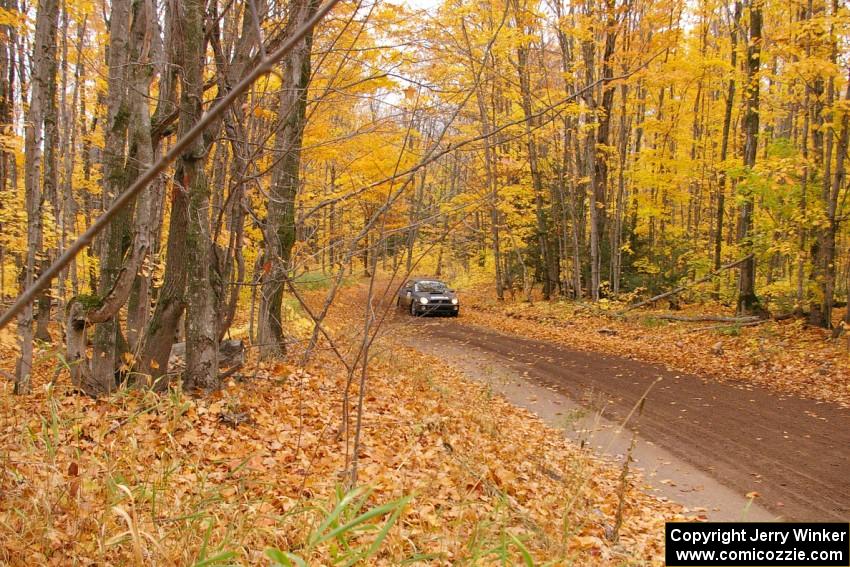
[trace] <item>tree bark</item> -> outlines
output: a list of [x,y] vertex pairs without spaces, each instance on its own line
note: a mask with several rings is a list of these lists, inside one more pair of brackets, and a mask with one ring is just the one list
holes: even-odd
[[[834,173],[830,176],[825,176],[822,195],[826,224],[819,229],[818,239],[819,243],[817,260],[821,300],[817,310],[813,305],[811,322],[828,329],[832,327],[832,313],[834,305],[836,274],[836,236],[838,229],[837,211],[840,192],[845,183],[846,159],[850,137],[850,114],[845,107],[842,114],[837,144],[835,151],[836,155]],[[827,158],[832,152],[832,127],[829,127],[830,139],[827,144]],[[848,81],[844,101],[850,101],[850,81]]]
[[[54,21],[56,25],[50,29],[50,56],[46,58],[45,80],[46,90],[44,100],[44,139],[42,171],[42,203],[48,205],[54,218],[59,216],[58,181],[58,157],[59,143],[57,86],[58,54],[57,37],[59,8],[57,3]],[[37,300],[36,329],[35,338],[41,341],[51,342],[49,327],[52,305],[51,288],[47,287]],[[42,251],[42,256],[39,260],[42,270],[48,267],[56,253],[54,248]]]
[[600,109],[597,115],[596,141],[594,166],[595,168],[593,190],[594,207],[597,211],[596,219],[597,245],[597,281],[596,285],[598,298],[598,287],[601,283],[601,279],[603,240],[606,234],[606,227],[608,220],[608,199],[607,195],[609,175],[609,167],[607,153],[610,142],[610,136],[615,90],[615,86],[609,82],[613,77],[613,59],[618,29],[618,14],[614,0],[605,0],[604,5],[605,9],[604,42],[601,64],[601,79],[605,81],[601,86],[602,95]]
[[[484,93],[479,79],[475,85],[475,95],[482,136],[485,140],[484,149],[484,160],[486,191],[489,199],[488,208],[490,219],[491,245],[494,258],[494,275],[497,299],[503,302],[506,277],[503,273],[500,230],[501,216],[498,206],[500,201],[496,168],[494,147],[491,141],[492,129],[487,111]],[[461,20],[461,27],[463,32],[470,72],[473,77],[480,77],[481,75],[477,69],[472,51],[472,47],[465,25]],[[487,61],[481,61],[481,65],[486,65]]]
[[[266,265],[270,267],[264,278],[262,290],[264,300],[261,304],[260,329],[261,356],[267,358],[282,354],[286,351],[282,322],[282,303],[285,275],[290,269],[291,252],[295,242],[295,202],[300,182],[300,166],[301,148],[306,117],[306,97],[311,74],[312,31],[285,58],[283,64],[283,87],[280,92],[279,111],[279,124],[276,132],[275,152],[279,159],[272,171],[272,179],[264,237],[267,257]],[[290,0],[288,27],[290,31],[298,28],[314,14],[318,6],[318,0]]]
[[[576,161],[576,170],[580,169],[578,165],[578,152],[574,152],[572,147],[573,137],[577,140],[577,136],[574,132],[575,126],[569,117],[564,117],[563,122],[564,131],[559,183],[562,194],[566,193],[565,186],[569,186],[569,198],[564,194],[565,203],[564,208],[569,215],[572,258],[572,293],[574,298],[578,299],[582,296],[581,243],[582,236],[579,224],[579,211],[580,207],[575,184],[576,173],[571,166]],[[572,60],[572,41],[558,24],[556,31],[561,55],[560,59],[561,69],[565,76],[569,73]],[[559,21],[564,15],[562,2],[555,2],[556,15]],[[574,91],[570,82],[565,82],[565,90],[567,95],[572,95]],[[562,222],[566,223],[566,217]]]
[[[753,0],[750,9],[749,43],[747,53],[747,78],[748,82],[745,92],[745,110],[743,122],[744,138],[744,165],[750,172],[755,165],[758,145],[759,123],[760,64],[761,60],[762,22],[761,0]],[[743,252],[747,254],[748,259],[741,265],[739,278],[738,311],[740,315],[764,314],[755,290],[755,258],[753,254],[753,216],[754,200],[751,188],[745,188],[739,214],[739,240]]]
[[[107,60],[108,80],[102,161],[103,180],[102,191],[104,208],[126,188],[125,153],[126,134],[129,124],[129,110],[127,102],[127,91],[129,52],[129,31],[131,0],[115,0],[112,4],[109,23],[109,40]],[[91,367],[92,376],[84,378],[84,390],[94,394],[111,391],[115,384],[116,356],[118,325],[113,312],[95,326]],[[111,225],[101,241],[100,268],[98,295],[106,298],[116,281],[123,263],[124,244],[122,240],[123,232],[131,223],[132,211],[124,210]]]
[[[212,248],[216,252],[214,281],[216,285],[219,341],[223,338],[234,318],[240,293],[240,285],[245,275],[245,265],[242,250],[245,217],[244,188],[249,176],[250,135],[245,126],[246,115],[243,106],[248,97],[243,96],[240,103],[234,104],[223,117],[224,129],[228,139],[231,153],[229,191],[222,211],[214,210],[217,220],[213,226],[213,242],[217,242],[219,234],[226,220],[229,234],[228,249]],[[218,23],[210,37],[217,69],[218,96],[225,96],[235,82],[242,76],[249,61],[251,49],[262,39],[257,37],[255,19],[261,26],[265,16],[265,2],[255,1],[256,17],[253,10],[243,10],[242,23],[237,39],[226,37],[227,44],[232,44],[232,57],[228,60],[218,36]],[[221,167],[223,176],[225,168],[223,163]]]
[[[16,56],[17,34],[14,25],[2,25],[0,29],[0,124],[11,124],[14,120],[16,67],[19,63]],[[17,180],[18,172],[14,152],[9,148],[0,148],[0,214],[4,213],[7,203],[11,202],[11,193],[17,193]],[[7,248],[8,242],[4,240],[0,244],[0,301],[6,297],[7,283],[5,265],[8,252]],[[11,11],[17,11],[17,0],[0,0],[0,5]],[[0,220],[0,234],[7,234],[7,227]]]
[[[188,192],[188,224],[186,232],[186,267],[189,274],[186,297],[187,301],[186,328],[186,367],[183,378],[185,388],[209,391],[218,388],[218,333],[216,308],[217,302],[211,277],[212,244],[210,222],[210,190],[204,169],[206,154],[203,137],[198,137],[181,158],[178,167],[182,174],[179,182],[183,191]],[[179,122],[179,136],[185,135],[201,118],[204,87],[203,71],[205,62],[206,44],[204,29],[204,5],[202,0],[184,0],[180,20],[182,24],[182,74]]]
[[[836,235],[839,223],[836,215],[838,208],[838,200],[845,178],[845,160],[848,147],[848,114],[845,107],[843,111],[837,146],[835,145],[834,116],[837,109],[834,105],[835,91],[835,79],[831,75],[828,80],[825,107],[829,113],[824,120],[825,150],[823,163],[824,167],[821,196],[821,204],[823,213],[822,222],[817,228],[816,254],[813,254],[813,279],[818,288],[816,300],[812,302],[809,319],[810,323],[827,329],[832,328],[832,315],[834,300],[836,272],[835,263]],[[833,65],[837,59],[837,46],[833,37],[834,31],[831,23],[829,32],[831,52],[830,58]],[[839,8],[837,1],[833,1],[832,11],[835,15]],[[835,151],[835,171],[831,171],[833,151]],[[844,100],[850,100],[850,82]]]
[[[25,128],[25,198],[27,217],[27,251],[21,279],[22,289],[30,287],[35,279],[36,263],[42,247],[43,233],[42,209],[44,198],[41,182],[42,150],[45,110],[50,103],[47,99],[51,91],[50,80],[55,81],[55,73],[51,79],[50,70],[55,70],[55,59],[56,29],[58,25],[58,0],[45,0],[39,4],[36,17],[35,38],[30,93],[30,105]],[[33,355],[33,308],[30,303],[22,312],[18,320],[18,329],[20,353],[16,366],[15,392],[19,394],[30,392]]]
[[[165,258],[165,269],[162,286],[158,290],[156,303],[141,339],[139,367],[140,374],[148,376],[157,390],[167,389],[169,383],[166,375],[169,355],[177,334],[180,320],[185,310],[185,292],[187,276],[185,243],[188,220],[188,196],[179,183],[182,178],[181,163],[179,159],[167,199],[170,203],[170,213]],[[175,13],[178,5],[168,2],[164,22],[162,60],[157,64],[160,68],[160,81],[159,98],[152,122],[159,125],[169,122],[170,117],[180,114],[176,98],[180,52],[179,42],[183,33],[175,29],[179,16]],[[157,152],[163,137],[170,132],[169,128],[152,128],[152,142]]]
[[[803,122],[801,136],[801,152],[803,165],[801,177],[801,191],[799,203],[798,240],[798,253],[796,269],[796,298],[795,313],[803,316],[806,297],[804,285],[808,230],[806,219],[808,203],[808,187],[810,175],[809,152],[810,124],[813,106],[811,104],[812,88],[808,81],[805,81],[805,93],[803,103]],[[801,19],[804,23],[811,19],[812,11],[812,1],[809,0],[808,5],[801,10]],[[806,57],[811,55],[812,44],[811,39],[807,37],[805,49]]]
[[[517,49],[517,68],[519,77],[521,96],[521,105],[525,119],[524,123],[527,149],[528,150],[530,171],[534,193],[537,245],[539,249],[539,259],[538,264],[543,275],[543,293],[544,299],[548,300],[557,289],[559,280],[557,255],[553,252],[549,236],[549,228],[545,210],[543,182],[540,170],[537,145],[533,132],[530,78],[528,58],[528,48],[524,45],[519,45]],[[514,10],[519,12],[519,2],[514,2]],[[521,14],[517,13],[515,17],[520,18]]]
[[[77,333],[83,336],[67,343],[67,359],[74,362],[71,372],[72,382],[91,396],[111,392],[116,384],[116,367],[132,361],[121,359],[128,346],[119,326],[117,315],[129,298],[139,270],[150,247],[151,231],[151,188],[146,188],[140,194],[134,206],[126,211],[123,226],[116,221],[110,226],[105,260],[107,265],[101,276],[101,293],[94,297],[75,297],[69,302],[67,334]],[[153,6],[145,0],[137,0],[125,7],[120,1],[113,4],[112,22],[118,30],[124,30],[122,17],[133,24],[126,33],[126,47],[119,41],[118,48],[127,50],[126,56],[110,52],[110,80],[107,110],[110,117],[106,122],[114,125],[108,135],[110,152],[105,152],[105,171],[111,172],[105,181],[104,191],[114,191],[113,198],[153,162],[148,97],[153,73],[146,44],[153,32]],[[90,362],[75,342],[86,341],[86,327],[95,324],[93,357]],[[113,68],[112,64],[128,67],[128,71]],[[128,153],[125,158],[125,135]],[[128,246],[131,252],[124,259]],[[120,61],[133,62],[129,66]]]
[[[716,221],[714,240],[714,270],[718,271],[721,265],[723,234],[725,211],[725,201],[727,181],[726,167],[725,163],[728,157],[729,142],[736,86],[735,75],[737,71],[737,52],[738,30],[741,17],[742,6],[740,1],[735,1],[734,15],[730,25],[730,61],[731,75],[728,82],[726,99],[725,103],[720,155],[720,170],[718,174]],[[720,279],[716,279],[714,289],[714,296],[717,301],[720,297]]]

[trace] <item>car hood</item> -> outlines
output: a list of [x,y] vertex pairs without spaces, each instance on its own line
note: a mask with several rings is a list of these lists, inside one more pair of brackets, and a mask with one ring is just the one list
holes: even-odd
[[433,292],[435,293],[428,292],[424,292],[420,291],[415,293],[418,297],[425,297],[431,299],[436,299],[441,298],[452,299],[457,297],[456,293],[452,292]]

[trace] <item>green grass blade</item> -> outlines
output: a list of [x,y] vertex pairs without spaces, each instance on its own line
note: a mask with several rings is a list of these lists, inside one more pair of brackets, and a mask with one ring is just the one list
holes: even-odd
[[[325,533],[328,528],[333,525],[352,502],[362,494],[363,488],[357,488],[348,492],[343,497],[325,518],[316,530],[311,533],[308,539],[308,546],[313,547],[335,536],[329,536]],[[338,528],[330,532],[335,534],[339,529]],[[371,489],[367,492],[371,493]]]
[[265,551],[266,556],[272,560],[275,567],[279,566],[284,567],[307,567],[305,560],[298,556],[289,552],[285,552],[275,548],[270,548]]
[[[360,559],[365,559],[375,555],[383,543],[390,530],[397,521],[404,509],[410,501],[411,497],[407,496],[395,501],[394,511],[374,540],[371,545]],[[348,567],[354,563],[350,562],[345,564]]]
[[193,564],[193,567],[207,567],[220,564],[231,560],[236,557],[236,553],[232,551],[226,551],[213,556],[202,560]]
[[528,567],[534,567],[534,561],[528,549],[517,537],[512,534],[508,532],[508,536],[519,551],[524,563]]
[[392,512],[404,501],[406,503],[407,497],[394,501],[385,504],[371,509],[358,516],[345,524],[340,526],[321,536],[317,543],[321,543],[330,539],[334,538],[339,535],[352,530],[356,527],[374,518],[383,516]]

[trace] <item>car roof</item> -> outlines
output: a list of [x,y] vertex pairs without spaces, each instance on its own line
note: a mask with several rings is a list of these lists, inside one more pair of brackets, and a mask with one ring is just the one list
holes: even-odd
[[446,283],[441,280],[436,278],[421,277],[417,277],[419,278],[413,278],[409,280],[410,282],[415,283],[426,281],[431,281],[435,282],[444,283]]

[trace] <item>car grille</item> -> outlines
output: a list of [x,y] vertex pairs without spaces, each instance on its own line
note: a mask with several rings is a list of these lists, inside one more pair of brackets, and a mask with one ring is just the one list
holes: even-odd
[[449,299],[437,299],[435,300],[429,300],[429,304],[432,305],[451,305],[451,300]]

